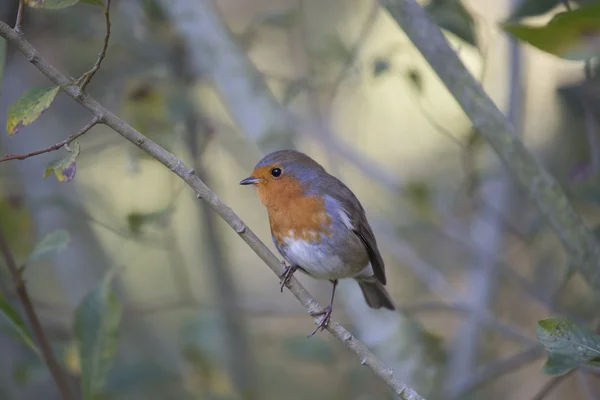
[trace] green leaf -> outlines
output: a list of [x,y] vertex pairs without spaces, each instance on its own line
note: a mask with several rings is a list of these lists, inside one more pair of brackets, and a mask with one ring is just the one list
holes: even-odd
[[58,85],[49,87],[42,87],[30,89],[23,94],[17,101],[8,107],[7,130],[9,135],[14,135],[24,126],[28,125],[35,121],[43,112],[49,108],[59,89]]
[[555,8],[562,0],[526,0],[521,2],[517,8],[512,12],[509,18],[510,21],[515,21],[523,18],[528,17],[536,16],[545,14]]
[[507,22],[502,25],[505,30],[521,40],[543,51],[568,60],[585,60],[600,53],[600,3],[594,3],[574,10],[557,14],[546,26],[532,26]]
[[583,364],[594,365],[600,360],[600,335],[585,327],[580,326],[564,318],[550,318],[538,321],[536,329],[536,334],[540,342],[550,354],[545,366],[544,367],[544,372],[550,374],[563,374]]
[[110,287],[113,273],[109,272],[98,286],[86,296],[76,310],[75,319],[75,333],[80,359],[82,396],[84,400],[91,400],[102,391],[108,374],[113,364],[117,349],[119,329],[122,311],[120,304]]
[[477,47],[476,37],[473,18],[464,6],[460,0],[433,0],[424,8],[435,23],[440,27],[454,34],[467,43]]
[[27,264],[37,261],[49,255],[61,252],[66,249],[71,239],[69,233],[65,230],[56,230],[46,235],[40,242],[38,242],[28,259]]
[[4,295],[0,292],[0,316],[8,323],[8,327],[10,327],[10,332],[13,337],[20,342],[29,347],[39,354],[39,351],[37,347],[34,343],[29,329],[17,312],[8,301]]
[[56,9],[60,9],[72,6],[78,3],[80,0],[25,0],[25,4],[32,8]]
[[69,146],[65,145],[64,148],[68,151],[68,155],[58,160],[53,161],[48,164],[44,172],[44,178],[46,178],[53,173],[59,182],[68,182],[72,181],[76,173],[76,159],[80,152],[80,147],[78,141],[73,141]]

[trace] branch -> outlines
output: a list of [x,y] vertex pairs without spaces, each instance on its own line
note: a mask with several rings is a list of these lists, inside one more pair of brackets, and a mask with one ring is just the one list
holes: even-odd
[[22,23],[24,7],[24,0],[19,0],[18,9],[15,23],[15,27],[14,29],[17,33],[21,34],[22,32]]
[[109,11],[110,11],[111,0],[107,0],[104,9],[105,20],[106,30],[103,46],[96,62],[92,69],[85,73],[78,79],[80,90],[84,91],[87,85],[88,85],[92,78],[99,69],[101,64],[105,57],[111,33],[111,27]]
[[[181,160],[143,135],[104,107],[97,101],[87,94],[80,91],[77,86],[69,86],[70,80],[51,65],[36,51],[30,43],[3,22],[0,22],[0,36],[4,38],[10,43],[16,46],[25,57],[52,82],[60,86],[62,90],[123,137],[161,163],[187,183],[197,194],[198,198],[204,201],[231,226],[234,230],[269,267],[277,276],[283,271],[282,266],[277,258],[225,203],[221,201],[195,174],[193,169],[186,167]],[[413,400],[419,400],[423,398],[394,375],[393,371],[381,361],[363,344],[335,320],[331,320],[326,329],[349,349],[357,355],[363,365],[367,365],[373,372],[389,386],[392,391],[402,399]],[[323,310],[312,296],[296,279],[292,279],[289,286],[290,291],[307,310],[310,315]],[[319,318],[315,316],[314,321],[318,322]]]
[[27,318],[35,336],[40,345],[42,356],[55,381],[63,400],[70,400],[74,399],[71,394],[66,377],[63,372],[60,366],[54,357],[51,347],[35,311],[28,293],[26,286],[4,234],[0,230],[0,252],[2,252],[8,268],[12,277],[15,289],[18,297],[23,306]]
[[580,216],[576,214],[559,184],[543,167],[540,163],[525,147],[522,141],[516,136],[515,129],[465,67],[440,30],[429,18],[421,6],[414,0],[380,0],[380,4],[387,9],[390,14],[421,53],[462,108],[471,121],[475,130],[480,133],[496,152],[507,168],[525,190],[535,201],[541,213],[548,221],[555,231],[572,260],[591,287],[600,290],[600,269],[597,264],[600,259],[600,246],[590,231],[584,224]]
[[48,147],[43,149],[27,153],[21,154],[7,154],[4,156],[0,157],[0,163],[11,160],[23,160],[30,157],[58,150],[59,149],[66,145],[68,145],[74,140],[78,138],[87,132],[93,127],[97,124],[101,122],[99,117],[95,117],[94,119],[78,132],[71,135],[67,138]]

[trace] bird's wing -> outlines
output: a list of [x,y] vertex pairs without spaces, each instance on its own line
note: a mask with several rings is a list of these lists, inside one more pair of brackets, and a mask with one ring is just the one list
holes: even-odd
[[350,223],[348,227],[358,236],[366,248],[375,277],[384,285],[386,284],[385,268],[383,259],[378,249],[376,240],[373,232],[367,220],[365,212],[359,201],[349,188],[337,178],[329,175],[328,179],[321,180],[324,192],[334,198],[341,204],[342,210],[348,218]]

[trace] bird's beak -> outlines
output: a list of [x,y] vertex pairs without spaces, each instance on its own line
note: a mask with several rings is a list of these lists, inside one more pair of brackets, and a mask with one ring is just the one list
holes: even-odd
[[246,185],[255,184],[259,182],[261,180],[258,178],[256,178],[252,176],[251,176],[244,179],[240,182],[240,185]]

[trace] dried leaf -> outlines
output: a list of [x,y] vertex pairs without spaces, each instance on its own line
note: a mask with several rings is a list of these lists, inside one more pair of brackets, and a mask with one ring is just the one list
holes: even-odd
[[54,173],[59,182],[68,182],[72,181],[76,173],[76,159],[80,152],[80,147],[77,141],[73,141],[70,145],[65,147],[69,154],[61,159],[53,161],[48,164],[44,173],[44,178],[46,178],[53,173]]

